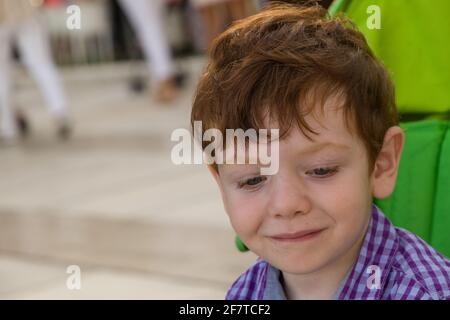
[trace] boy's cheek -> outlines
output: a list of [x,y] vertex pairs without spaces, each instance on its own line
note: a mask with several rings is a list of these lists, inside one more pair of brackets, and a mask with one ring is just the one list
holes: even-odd
[[251,220],[247,219],[246,219],[241,215],[230,215],[230,221],[233,228],[236,233],[244,243],[247,243],[248,239],[250,239],[256,232]]
[[231,223],[235,231],[240,235],[247,237],[253,234],[257,233],[259,227],[263,220],[263,215],[261,211],[262,210],[257,203],[253,204],[250,202],[244,202],[240,203],[233,203],[232,205],[228,204],[227,214],[228,214]]

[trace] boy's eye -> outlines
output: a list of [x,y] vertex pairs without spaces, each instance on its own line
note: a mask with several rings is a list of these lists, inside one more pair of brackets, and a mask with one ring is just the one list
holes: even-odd
[[249,186],[249,187],[258,185],[259,184],[267,179],[266,177],[262,176],[256,176],[258,177],[253,177],[245,180],[239,183],[239,186],[242,187]]
[[337,167],[333,168],[320,167],[322,168],[317,168],[313,170],[312,171],[313,175],[314,175],[318,177],[326,177],[331,175],[337,172]]

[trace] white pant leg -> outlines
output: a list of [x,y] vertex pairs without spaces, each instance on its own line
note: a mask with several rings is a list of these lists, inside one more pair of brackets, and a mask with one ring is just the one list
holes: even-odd
[[0,122],[0,136],[7,138],[14,138],[16,134],[15,122],[12,110],[11,95],[11,63],[12,65],[11,56],[11,30],[9,26],[3,25],[0,28]]
[[51,55],[48,36],[44,27],[38,18],[34,17],[27,22],[20,25],[16,32],[18,45],[23,62],[36,81],[43,94],[52,115],[56,117],[66,117],[67,115],[65,94],[57,71]]
[[147,61],[148,67],[155,80],[161,80],[169,77],[173,74],[174,69],[169,46],[163,24],[165,9],[163,0],[119,0],[122,7],[134,29],[140,42],[142,48]]

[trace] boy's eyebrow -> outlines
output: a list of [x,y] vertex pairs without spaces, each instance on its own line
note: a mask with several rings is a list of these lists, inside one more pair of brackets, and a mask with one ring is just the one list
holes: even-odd
[[313,145],[310,147],[303,149],[305,150],[300,151],[300,154],[309,154],[314,153],[320,151],[324,149],[331,148],[339,149],[342,151],[346,151],[350,150],[350,147],[346,145],[342,144],[335,143],[329,142],[321,142],[323,143],[318,143]]

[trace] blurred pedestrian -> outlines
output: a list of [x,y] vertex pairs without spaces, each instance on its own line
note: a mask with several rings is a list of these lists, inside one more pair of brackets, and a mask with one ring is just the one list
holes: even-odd
[[175,75],[175,70],[171,54],[167,36],[164,29],[165,9],[165,2],[162,0],[118,0],[136,33],[146,59],[149,71],[155,83],[156,88],[156,92],[155,96],[156,100],[163,103],[173,101],[177,95],[177,89]]
[[196,9],[200,12],[206,31],[206,42],[208,47],[215,37],[219,35],[226,27],[226,20],[227,15],[231,21],[239,20],[251,14],[251,3],[247,0],[191,0],[191,2]]
[[13,65],[11,54],[13,41],[16,42],[22,61],[36,81],[45,98],[49,109],[56,122],[57,133],[60,138],[67,138],[71,131],[70,121],[66,105],[66,98],[50,52],[48,35],[39,15],[38,7],[33,6],[29,0],[0,0],[0,119],[0,136],[8,142],[14,142],[17,136],[17,130],[15,124],[14,107],[14,95],[12,83]]

